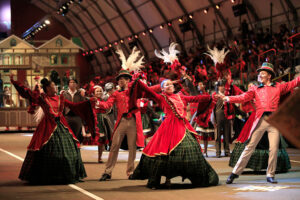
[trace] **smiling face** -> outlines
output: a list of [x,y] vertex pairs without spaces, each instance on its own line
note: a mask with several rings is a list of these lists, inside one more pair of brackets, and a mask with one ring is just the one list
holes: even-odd
[[95,93],[95,97],[100,98],[103,94],[103,89],[99,87],[98,86],[95,90],[94,95]]
[[174,91],[174,87],[173,83],[169,80],[167,80],[163,85],[162,91],[168,94],[172,94]]
[[258,77],[261,83],[266,84],[271,81],[271,74],[270,74],[266,71],[260,71]]

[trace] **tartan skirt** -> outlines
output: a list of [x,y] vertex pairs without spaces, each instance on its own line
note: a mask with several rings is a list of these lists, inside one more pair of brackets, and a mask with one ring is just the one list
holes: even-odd
[[198,143],[191,133],[187,131],[185,137],[181,142],[169,155],[165,155],[153,157],[149,157],[143,154],[140,161],[133,174],[132,178],[135,179],[142,179],[140,180],[148,179],[147,187],[158,186],[160,183],[161,176],[164,176],[170,179],[177,176],[181,176],[183,180],[187,178],[191,181],[194,186],[204,187],[207,186],[213,186],[218,184],[219,180],[218,176],[214,170],[210,165],[205,159],[202,154],[201,149]]
[[[264,144],[258,144],[257,148],[255,150],[251,156],[251,157],[246,167],[251,169],[255,171],[260,171],[268,168],[268,163],[269,153],[268,146]],[[277,155],[277,163],[276,172],[279,173],[283,173],[288,171],[291,167],[291,166],[288,154],[284,148],[285,144],[284,140],[281,136],[280,143]],[[236,143],[230,157],[229,166],[234,167],[236,167],[235,166],[247,143]]]
[[63,126],[58,120],[57,122],[57,126],[49,140],[40,150],[36,151],[32,151],[28,150],[19,175],[19,179],[27,181],[33,184],[65,184],[76,183],[81,179],[87,177],[85,170],[81,157],[80,151],[77,146],[76,142],[73,138],[68,129]]

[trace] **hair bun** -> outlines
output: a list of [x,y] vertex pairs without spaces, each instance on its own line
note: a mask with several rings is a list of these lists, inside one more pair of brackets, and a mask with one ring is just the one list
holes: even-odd
[[41,84],[44,85],[48,85],[49,84],[49,80],[47,78],[43,78],[41,81]]

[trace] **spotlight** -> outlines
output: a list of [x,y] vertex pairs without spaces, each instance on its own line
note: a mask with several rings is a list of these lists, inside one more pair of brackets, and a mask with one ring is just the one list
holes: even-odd
[[191,15],[190,13],[189,18],[192,19],[193,17],[192,13]]
[[134,35],[134,36],[137,40],[138,36],[138,35]]
[[181,23],[184,21],[182,20],[184,19],[180,18],[177,20]]
[[51,23],[50,20],[48,20],[48,19],[43,22],[48,25]]
[[208,12],[208,8],[204,10],[204,13],[207,14]]
[[216,6],[216,9],[220,9],[220,5],[218,3]]
[[151,29],[149,29],[149,33],[152,33],[154,31]]
[[163,25],[164,24],[160,25],[160,29],[163,29]]

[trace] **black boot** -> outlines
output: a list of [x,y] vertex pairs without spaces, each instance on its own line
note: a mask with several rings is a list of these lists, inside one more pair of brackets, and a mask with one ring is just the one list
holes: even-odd
[[111,175],[104,173],[100,179],[98,180],[101,181],[106,181],[111,179]]
[[234,180],[234,179],[239,177],[239,175],[232,173],[231,173],[229,177],[227,179],[226,184],[232,184]]

